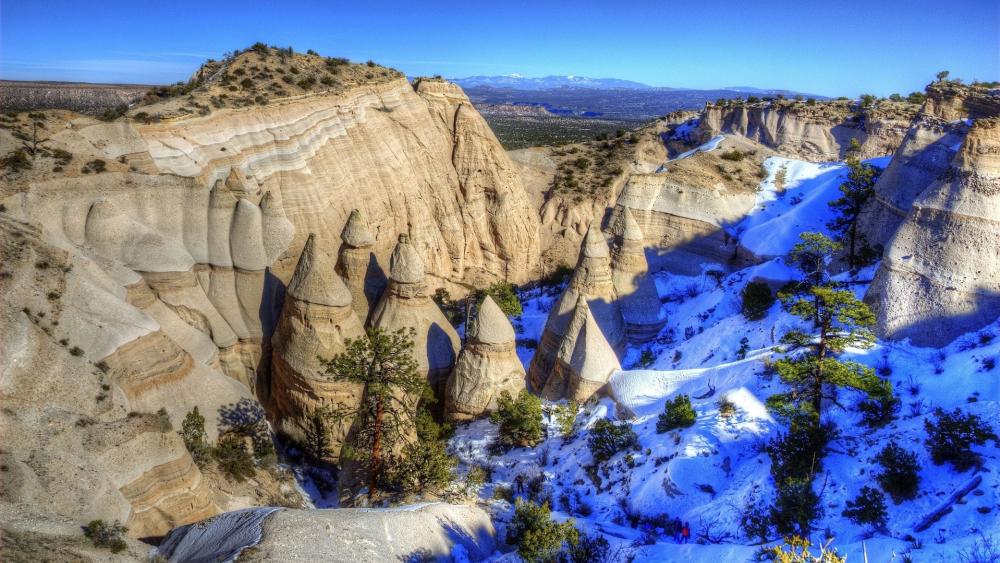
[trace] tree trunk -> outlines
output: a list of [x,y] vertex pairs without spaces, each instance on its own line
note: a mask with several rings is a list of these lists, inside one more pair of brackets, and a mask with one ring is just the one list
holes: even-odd
[[821,323],[819,340],[817,350],[817,360],[816,371],[814,375],[813,395],[812,400],[813,406],[816,413],[816,422],[818,425],[821,406],[822,396],[822,387],[824,382],[823,375],[823,362],[826,352],[826,325]]
[[376,400],[376,406],[374,422],[372,449],[369,467],[369,503],[373,502],[376,496],[381,468],[381,452],[382,430],[384,414],[384,403],[383,398],[379,397]]
[[858,219],[856,214],[852,219],[851,223],[849,239],[849,255],[848,260],[849,266],[852,271],[856,268],[856,241],[857,223]]

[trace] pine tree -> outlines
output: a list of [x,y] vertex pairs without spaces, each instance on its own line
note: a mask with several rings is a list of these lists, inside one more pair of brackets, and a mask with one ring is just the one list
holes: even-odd
[[788,417],[797,412],[808,414],[818,424],[823,398],[834,399],[829,389],[843,387],[856,389],[876,398],[892,395],[892,388],[889,383],[877,377],[873,369],[859,363],[842,361],[835,357],[847,348],[869,348],[874,345],[874,335],[871,329],[876,322],[872,311],[850,291],[838,289],[831,284],[825,282],[825,266],[836,244],[818,233],[804,233],[800,244],[792,251],[804,275],[813,282],[808,288],[794,293],[781,293],[780,297],[787,310],[798,317],[812,321],[815,334],[793,329],[782,338],[783,342],[797,349],[804,349],[805,353],[779,360],[774,365],[783,382],[791,387],[791,391],[772,396],[767,402],[778,414]]
[[305,439],[302,445],[304,451],[311,458],[318,461],[329,457],[333,455],[333,448],[330,442],[328,432],[329,426],[327,422],[331,415],[329,407],[323,406],[308,413],[306,420]]
[[211,448],[208,443],[207,435],[205,429],[205,418],[200,414],[197,405],[185,417],[180,434],[187,449],[198,466],[203,467],[210,458],[211,454]]
[[848,177],[840,186],[841,197],[828,203],[840,215],[826,225],[837,234],[838,242],[846,246],[848,251],[847,262],[853,272],[874,258],[878,252],[869,245],[864,234],[858,232],[858,222],[868,202],[875,193],[874,187],[882,171],[880,168],[862,162],[857,154],[860,146],[855,149],[856,139],[848,152],[847,163],[849,170]]
[[325,376],[334,380],[363,384],[364,388],[362,400],[357,407],[338,406],[329,409],[329,418],[337,422],[354,421],[354,430],[343,450],[343,457],[365,463],[369,482],[368,498],[373,501],[378,495],[390,455],[413,431],[417,402],[430,391],[425,379],[418,371],[418,365],[413,356],[415,330],[411,328],[389,333],[376,328],[368,331],[367,338],[347,339],[345,352],[325,361]]

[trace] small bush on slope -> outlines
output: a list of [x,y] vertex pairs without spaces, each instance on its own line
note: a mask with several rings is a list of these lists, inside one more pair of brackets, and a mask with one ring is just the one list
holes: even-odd
[[792,536],[785,539],[785,545],[763,548],[758,554],[757,560],[771,560],[783,563],[845,563],[846,559],[837,555],[836,550],[830,550],[828,545],[821,546],[818,555],[813,555],[810,540],[797,536]]
[[997,437],[988,424],[982,421],[977,415],[964,413],[958,408],[949,413],[939,408],[934,411],[936,421],[925,420],[924,423],[928,436],[925,442],[935,464],[951,463],[957,471],[966,471],[981,462],[979,454],[972,451],[971,446],[984,444],[988,440],[997,440]]
[[523,389],[514,401],[509,392],[503,391],[497,401],[497,409],[490,416],[490,421],[499,426],[499,430],[495,446],[499,451],[507,451],[514,447],[528,447],[536,445],[542,439],[542,404],[540,399]]
[[847,507],[841,514],[859,525],[870,525],[876,528],[884,528],[887,521],[887,513],[884,495],[881,491],[864,485],[854,500],[847,501]]
[[775,302],[776,298],[767,284],[762,282],[750,282],[744,288],[741,293],[742,299],[742,314],[747,320],[754,321],[760,320],[764,318],[771,307]]
[[519,500],[516,505],[514,515],[507,532],[507,542],[518,545],[518,554],[528,563],[545,563],[557,561],[564,544],[575,545],[578,541],[578,533],[571,520],[560,524],[552,520],[548,503],[539,505],[532,502]]
[[681,394],[671,400],[666,402],[665,407],[665,412],[659,416],[656,427],[657,433],[664,433],[679,428],[687,428],[693,426],[696,420],[696,414],[687,395]]
[[638,443],[638,437],[627,422],[615,423],[606,419],[600,419],[591,430],[588,440],[588,445],[596,462],[601,463],[609,459],[619,452],[632,448]]
[[219,465],[227,477],[237,482],[242,482],[256,474],[252,456],[243,438],[232,434],[227,434],[220,439],[214,450],[214,454]]
[[882,466],[883,470],[875,476],[880,485],[892,498],[897,505],[902,501],[914,499],[919,489],[920,478],[918,472],[919,468],[915,454],[904,449],[894,442],[890,442],[874,459]]
[[211,459],[211,448],[208,443],[207,435],[205,429],[205,419],[200,414],[196,405],[192,411],[187,414],[182,424],[182,429],[179,433],[183,440],[186,447],[193,459],[200,468],[204,468],[205,464]]
[[129,529],[116,520],[113,524],[108,524],[101,520],[94,520],[84,527],[84,535],[92,541],[95,546],[100,547],[107,548],[113,553],[118,553],[127,549],[127,545],[123,538]]
[[586,534],[580,536],[576,544],[572,544],[565,547],[559,558],[559,563],[604,563],[609,561],[610,547],[609,541],[599,534]]
[[477,297],[477,305],[482,303],[482,302],[488,294],[508,317],[520,317],[523,311],[522,305],[516,291],[516,286],[503,281],[499,281],[482,290],[479,291]]
[[579,406],[575,401],[571,401],[565,404],[560,404],[555,407],[555,419],[560,430],[560,435],[566,440],[571,440],[575,435],[575,423],[579,408]]

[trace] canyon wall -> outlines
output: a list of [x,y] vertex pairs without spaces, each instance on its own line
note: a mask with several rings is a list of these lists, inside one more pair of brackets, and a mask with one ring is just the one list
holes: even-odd
[[[371,223],[372,244],[363,248],[385,265],[400,232],[411,233],[413,250],[427,266],[427,286],[463,291],[501,278],[520,283],[534,278],[538,260],[538,217],[510,160],[459,88],[443,82],[422,82],[416,90],[403,78],[356,84],[338,93],[295,97],[262,105],[146,123],[141,120],[102,122],[65,111],[44,114],[44,150],[26,171],[6,175],[0,191],[3,251],[24,256],[4,264],[3,324],[4,396],[18,399],[13,414],[4,413],[4,426],[30,438],[41,431],[59,439],[19,442],[3,451],[24,486],[6,489],[2,502],[31,502],[68,511],[69,518],[127,521],[133,535],[157,535],[176,525],[249,503],[275,503],[254,492],[206,493],[202,475],[174,431],[195,406],[205,418],[210,442],[229,429],[235,406],[269,400],[275,383],[315,375],[310,329],[327,317],[355,317],[350,291],[330,304],[309,291],[291,296],[279,345],[286,377],[271,381],[270,340],[278,321],[285,290],[310,232],[326,255],[324,276],[332,276],[341,232],[353,207],[363,210]],[[71,389],[62,399],[84,404],[49,412],[49,396],[25,385],[34,372],[60,375],[47,389]],[[55,360],[63,357],[92,379],[85,385],[67,382]],[[285,419],[303,415],[294,406],[297,389],[279,389]],[[8,128],[0,131],[3,154],[21,145]],[[72,459],[37,461],[40,451],[62,452],[66,443]],[[89,467],[91,481],[72,476],[75,467]],[[261,475],[258,489],[278,487]],[[38,258],[36,247],[59,256]],[[349,335],[360,335],[360,318]]]
[[719,134],[738,135],[760,143],[784,155],[814,161],[828,161],[843,160],[853,138],[861,144],[861,157],[866,158],[891,154],[898,147],[907,131],[915,106],[899,102],[884,102],[877,108],[855,113],[846,101],[820,102],[812,105],[788,100],[780,100],[772,103],[742,104],[722,106],[714,105],[706,107],[701,114],[695,137],[698,142],[705,142]]

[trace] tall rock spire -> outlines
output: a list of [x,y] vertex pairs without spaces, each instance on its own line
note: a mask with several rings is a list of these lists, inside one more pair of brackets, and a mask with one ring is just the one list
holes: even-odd
[[469,329],[466,345],[461,352],[453,372],[448,380],[446,391],[445,414],[450,419],[460,421],[469,420],[488,413],[495,409],[497,399],[501,392],[508,391],[513,397],[525,387],[525,371],[516,351],[514,330],[506,316],[492,298],[487,296],[479,307],[476,320]]
[[666,318],[662,315],[659,297],[653,278],[648,275],[648,267],[644,247],[644,236],[638,223],[628,207],[624,207],[617,219],[613,230],[616,234],[612,254],[612,279],[626,325],[626,335],[629,341],[636,344],[641,344],[654,339],[666,323]]
[[407,234],[401,234],[390,260],[390,283],[371,316],[371,326],[390,332],[400,329],[415,328],[414,354],[420,368],[425,373],[438,401],[439,408],[443,407],[445,386],[456,360],[460,346],[460,338],[441,310],[427,294],[423,262],[419,252]]
[[[364,326],[351,306],[351,294],[334,271],[332,260],[318,245],[315,235],[310,233],[288,287],[282,312],[272,339],[272,372],[270,396],[274,411],[274,423],[280,431],[300,441],[314,430],[311,417],[317,409],[326,406],[355,407],[360,400],[363,389],[357,384],[333,381],[323,375],[325,368],[320,358],[329,359],[345,351],[345,339],[365,338]],[[336,460],[350,425],[350,421],[331,425],[326,429],[333,452],[332,459]]]
[[626,342],[625,325],[612,278],[609,247],[597,223],[592,223],[582,242],[578,262],[568,286],[550,312],[540,342],[528,371],[530,387],[538,393],[546,388],[546,382],[552,373],[565,338],[576,338],[569,328],[579,297],[585,297],[588,307],[612,348],[618,356],[624,353]]
[[341,245],[336,268],[338,273],[344,280],[353,297],[353,306],[362,320],[367,322],[371,311],[379,301],[385,289],[387,282],[385,274],[376,259],[373,249],[376,240],[362,212],[355,208],[351,213],[341,234]]

